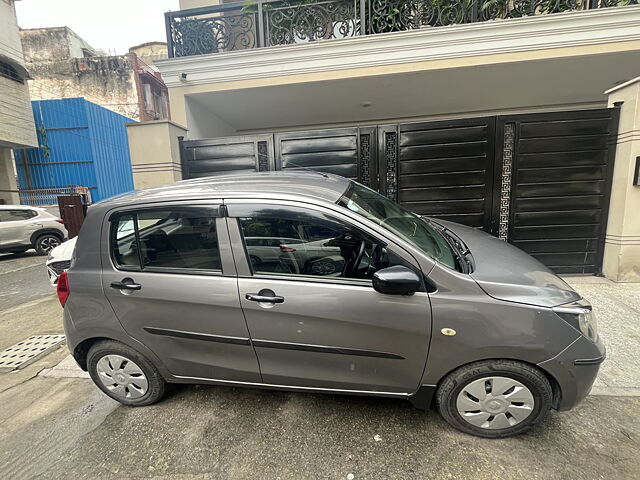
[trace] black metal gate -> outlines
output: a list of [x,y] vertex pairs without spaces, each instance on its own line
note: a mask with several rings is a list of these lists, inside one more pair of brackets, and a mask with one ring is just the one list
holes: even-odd
[[601,267],[612,174],[619,109],[614,108],[509,116],[496,116],[454,120],[331,129],[184,141],[181,148],[184,179],[240,171],[310,169],[333,173],[357,180],[381,192],[413,212],[480,228],[516,245],[559,273],[598,273]]
[[619,109],[607,109],[499,117],[498,128],[502,138],[497,164],[501,165],[500,188],[494,189],[496,196],[494,203],[500,205],[498,215],[494,216],[493,233],[526,251],[558,273],[597,273],[601,271],[614,161]]
[[492,200],[494,160],[495,117],[394,125],[381,128],[380,140],[382,144],[381,151],[385,154],[381,159],[380,169],[384,172],[381,184],[384,193],[407,209],[419,214],[456,222],[490,231],[492,216]]
[[181,141],[181,155],[182,175],[184,179],[204,177],[219,174],[226,174],[253,171],[263,171],[274,170],[273,141],[273,135],[255,135],[253,136],[239,136],[185,141]]

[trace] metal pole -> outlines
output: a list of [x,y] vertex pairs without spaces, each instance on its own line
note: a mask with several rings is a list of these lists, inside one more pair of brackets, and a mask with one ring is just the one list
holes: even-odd
[[266,46],[267,42],[264,27],[263,8],[263,4],[261,0],[258,0],[257,5],[257,24],[258,26],[256,34],[257,36],[257,46],[262,47]]
[[168,57],[172,59],[175,55],[174,48],[174,43],[172,35],[172,12],[165,12],[165,23],[167,43]]
[[181,172],[182,180],[189,178],[189,172],[188,165],[186,157],[186,152],[184,146],[184,136],[178,136],[177,139],[178,139],[180,156]]
[[32,182],[29,165],[27,154],[28,150],[26,149],[21,149],[21,153],[27,184],[27,189],[31,190],[33,187]]

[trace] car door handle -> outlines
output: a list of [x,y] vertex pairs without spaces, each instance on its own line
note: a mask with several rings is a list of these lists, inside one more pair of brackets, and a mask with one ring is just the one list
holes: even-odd
[[110,287],[115,289],[122,290],[141,290],[142,286],[142,285],[134,283],[132,279],[128,278],[124,279],[122,280],[124,281],[118,282],[111,282]]
[[258,302],[264,302],[278,304],[284,302],[284,297],[280,296],[269,296],[252,293],[247,293],[244,297],[248,300]]

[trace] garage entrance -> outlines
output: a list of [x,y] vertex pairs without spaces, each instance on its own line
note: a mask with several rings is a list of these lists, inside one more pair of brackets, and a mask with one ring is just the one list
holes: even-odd
[[599,273],[601,269],[618,121],[618,108],[507,116],[495,116],[453,120],[330,129],[183,141],[181,145],[183,178],[194,178],[225,173],[256,171],[310,169],[337,174],[360,181],[416,213],[480,228],[523,249],[558,273]]

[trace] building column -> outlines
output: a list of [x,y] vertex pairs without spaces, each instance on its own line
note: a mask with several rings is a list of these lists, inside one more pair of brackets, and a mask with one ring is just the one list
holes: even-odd
[[640,282],[640,177],[640,107],[640,76],[607,91],[609,106],[622,102],[621,106],[610,205],[604,250],[603,273],[612,280],[622,282]]
[[187,129],[169,120],[154,121],[126,124],[134,184],[135,189],[143,189],[173,183],[182,179],[180,150],[178,137],[186,136]]
[[[20,204],[19,196],[16,190],[18,189],[17,184],[12,151],[10,148],[0,147],[0,203],[9,204]],[[13,190],[13,192],[9,192],[6,190]]]

